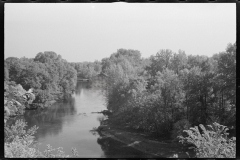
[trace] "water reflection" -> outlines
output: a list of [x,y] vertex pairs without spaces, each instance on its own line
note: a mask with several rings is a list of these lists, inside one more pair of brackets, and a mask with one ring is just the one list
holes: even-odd
[[57,103],[50,107],[45,109],[39,110],[27,110],[22,118],[24,118],[28,124],[28,127],[33,127],[31,126],[37,125],[39,128],[35,136],[37,141],[42,144],[38,146],[41,152],[46,149],[46,145],[49,144],[55,148],[59,147],[63,147],[64,153],[71,155],[71,148],[73,147],[77,149],[78,153],[81,158],[93,158],[106,157],[110,158],[117,157],[119,158],[124,157],[144,157],[145,155],[139,151],[125,146],[121,143],[109,138],[105,137],[94,131],[90,131],[94,128],[97,128],[101,123],[101,122],[108,117],[101,114],[93,113],[91,112],[99,112],[106,109],[106,106],[104,105],[103,92],[97,87],[91,87],[89,86],[95,82],[90,83],[86,82],[79,82],[76,87],[75,92],[70,99],[66,102]]
[[51,135],[51,136],[58,135],[62,130],[63,124],[66,120],[69,124],[74,119],[63,119],[63,117],[65,117],[69,115],[75,115],[77,112],[75,106],[75,100],[74,98],[70,98],[67,102],[57,103],[52,106],[48,108],[36,110],[26,110],[24,116],[25,120],[28,122],[28,126],[30,127],[35,125],[39,127],[38,132],[37,134],[42,136],[43,137]]
[[91,91],[101,90],[102,89],[101,87],[103,86],[103,82],[101,81],[92,81],[88,82],[81,82],[77,83],[76,87],[75,92],[76,95],[80,95],[83,90],[89,89]]
[[98,135],[95,136],[88,131],[94,127],[98,127],[99,123],[98,118],[99,114],[91,114],[91,112],[99,112],[106,109],[104,104],[103,97],[100,90],[96,88],[90,87],[90,83],[85,82],[81,82],[77,84],[75,92],[70,99],[66,102],[56,103],[52,106],[48,108],[40,110],[27,110],[22,118],[24,118],[28,124],[28,127],[31,127],[35,125],[39,127],[35,135],[36,139],[41,145],[38,146],[41,152],[46,149],[46,145],[49,144],[55,148],[59,147],[63,147],[64,153],[71,155],[71,149],[72,147],[76,148],[78,152],[80,157],[101,157],[103,152],[100,146],[97,142]]

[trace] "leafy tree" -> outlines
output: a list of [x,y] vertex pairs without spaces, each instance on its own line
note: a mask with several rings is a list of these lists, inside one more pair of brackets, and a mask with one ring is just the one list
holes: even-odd
[[[146,59],[143,59],[132,56],[129,50],[120,49],[109,57],[102,60],[102,70],[110,76],[107,78],[106,95],[106,99],[109,109],[113,111],[116,118],[113,118],[120,124],[124,124],[135,129],[140,129],[160,135],[164,133],[169,135],[170,132],[179,132],[176,128],[177,123],[184,119],[192,125],[205,124],[209,124],[216,121],[229,126],[234,124],[235,120],[235,94],[234,90],[235,82],[235,53],[236,46],[229,44],[225,52],[219,54],[215,54],[214,57],[186,55],[184,51],[179,50],[177,54],[169,50],[160,50],[156,55]],[[228,119],[227,115],[230,115]]]
[[173,53],[171,50],[167,49],[165,50],[160,50],[155,56],[151,56],[150,58],[151,62],[152,62],[150,66],[145,69],[152,75],[150,76],[155,76],[159,70],[161,73],[164,69],[168,68],[170,64],[172,59]]
[[[9,69],[10,80],[14,81],[17,83],[22,85],[24,89],[28,90],[29,89],[34,87],[35,91],[39,91],[39,95],[41,95],[43,90],[48,95],[45,99],[43,96],[38,96],[36,102],[45,102],[50,100],[54,95],[56,100],[58,98],[63,98],[67,95],[71,94],[72,90],[74,90],[77,79],[77,73],[75,69],[67,62],[54,52],[45,52],[43,53],[39,52],[34,59],[20,58],[21,59],[13,58],[9,58],[5,60]],[[38,98],[44,98],[41,100]]]
[[22,72],[25,68],[27,66],[22,65],[20,60],[18,58],[12,57],[10,57],[5,60],[7,64],[9,71],[9,80],[12,81],[16,81],[14,82],[18,83],[20,82],[19,77],[20,77]]
[[174,73],[177,73],[178,74],[180,70],[181,70],[187,67],[187,57],[185,53],[185,51],[180,50],[179,49],[178,54],[174,53],[173,56],[171,63],[171,67],[170,68],[176,72]]
[[152,110],[157,113],[158,113],[160,117],[163,117],[163,122],[164,120],[167,124],[168,122],[168,128],[166,125],[166,134],[168,131],[169,133],[172,126],[172,123],[178,119],[177,112],[182,112],[182,103],[184,99],[184,93],[182,90],[182,85],[178,78],[178,77],[172,70],[166,69],[162,72],[164,73],[159,72],[157,73],[156,78],[156,82],[154,86],[153,85],[151,89],[153,92],[153,94],[160,95],[159,97],[158,104],[154,107],[156,107],[156,110]]
[[236,44],[229,44],[226,49],[226,52],[222,52],[219,54],[218,61],[218,69],[216,77],[215,75],[216,88],[215,86],[216,90],[215,93],[216,99],[219,103],[219,107],[220,111],[219,113],[220,123],[227,125],[235,126],[235,121],[236,101],[236,91],[235,93],[236,83]]

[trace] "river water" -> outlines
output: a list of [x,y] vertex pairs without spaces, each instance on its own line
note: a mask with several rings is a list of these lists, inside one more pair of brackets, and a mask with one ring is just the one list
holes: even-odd
[[48,108],[40,110],[29,110],[25,111],[24,118],[28,125],[30,127],[35,125],[39,127],[35,135],[36,139],[40,144],[38,146],[39,150],[42,151],[46,149],[46,145],[49,144],[54,147],[52,148],[62,147],[65,154],[71,155],[71,148],[73,147],[77,149],[79,157],[86,158],[112,158],[145,157],[149,157],[143,153],[114,140],[110,138],[102,138],[95,132],[90,131],[95,127],[97,128],[100,124],[99,119],[106,118],[101,114],[91,112],[98,112],[106,109],[106,105],[104,103],[104,99],[102,91],[98,89],[90,87],[88,82],[77,82],[76,90],[71,99],[66,102],[56,103],[52,106]]

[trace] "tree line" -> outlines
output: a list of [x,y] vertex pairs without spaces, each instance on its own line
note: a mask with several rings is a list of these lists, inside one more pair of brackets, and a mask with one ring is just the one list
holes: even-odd
[[24,57],[22,58],[10,57],[5,60],[5,64],[4,77],[5,81],[9,82],[12,81],[16,83],[21,85],[26,91],[32,88],[34,93],[36,97],[33,103],[40,105],[42,105],[51,100],[62,99],[69,97],[69,96],[75,88],[76,83],[77,79],[77,72],[66,60],[62,59],[60,55],[58,55],[54,52],[43,52],[45,53],[39,52],[33,59]]
[[101,73],[102,69],[102,67],[101,62],[96,60],[97,61],[91,62],[71,62],[70,64],[77,72],[77,77],[81,79],[91,79],[96,76],[100,73]]
[[182,122],[189,125],[208,124],[212,122],[217,122],[235,129],[236,107],[236,95],[235,91],[236,85],[236,43],[234,44],[228,44],[225,51],[213,55],[212,57],[187,55],[184,51],[180,50],[176,53],[168,49],[163,49],[148,58],[142,58],[140,52],[136,50],[119,49],[108,58],[105,58],[101,61],[89,62],[69,63],[60,56],[53,52],[38,53],[35,58],[20,58],[10,57],[5,60],[4,76],[5,84],[12,83],[19,84],[26,90],[33,88],[33,91],[36,96],[33,103],[41,105],[50,100],[57,99],[64,99],[66,95],[70,95],[75,88],[77,77],[86,78],[90,78],[95,76],[101,72],[108,75],[106,86],[103,88],[106,90],[105,95],[108,109],[112,111],[119,123],[129,126],[129,127],[142,130],[160,135],[169,135],[174,129],[174,124]]
[[[108,118],[116,125],[150,133],[159,137],[163,137],[175,139],[179,136],[183,136],[183,131],[193,126],[213,124],[221,129],[219,123],[230,128],[230,136],[235,135],[236,123],[236,43],[227,45],[226,50],[210,57],[195,55],[186,55],[185,51],[179,50],[177,54],[168,49],[163,49],[148,58],[143,58],[138,50],[126,49],[120,49],[115,53],[111,54],[109,58],[103,58],[102,61],[70,63],[65,60],[54,52],[40,52],[33,58],[24,58],[9,57],[4,62],[4,113],[5,147],[5,152],[11,157],[21,156],[36,157],[56,157],[52,153],[53,149],[49,146],[46,156],[36,150],[32,154],[32,136],[37,128],[33,128],[29,131],[25,130],[26,123],[18,121],[14,126],[8,126],[6,122],[11,115],[23,114],[25,108],[30,106],[43,107],[49,106],[47,102],[54,100],[68,99],[75,87],[77,82],[77,78],[86,78],[90,79],[100,73],[108,75],[103,86],[107,108],[113,114]],[[211,155],[209,150],[209,153],[199,152],[202,158]],[[16,144],[20,146],[23,150],[15,149]],[[220,144],[223,141],[218,138],[214,137]],[[58,157],[66,156],[60,151]],[[204,135],[208,135],[208,131],[203,129]],[[188,131],[194,137],[195,131]],[[231,146],[234,146],[235,142],[230,141]],[[227,154],[231,156],[234,150]],[[195,133],[199,134],[198,129]],[[187,136],[186,140],[190,141]]]
[[187,128],[201,124],[205,125],[215,122],[225,125],[231,128],[234,134],[236,118],[236,94],[235,90],[236,86],[236,43],[234,44],[228,44],[225,51],[221,52],[210,57],[195,55],[186,55],[185,51],[179,50],[177,54],[168,49],[160,51],[148,58],[141,58],[141,53],[136,50],[119,49],[108,58],[102,59],[102,71],[109,76],[105,88],[105,96],[107,104],[107,108],[113,112],[112,121],[120,125],[139,130],[152,133],[159,136],[165,136],[172,135],[172,138],[176,138],[177,133]]

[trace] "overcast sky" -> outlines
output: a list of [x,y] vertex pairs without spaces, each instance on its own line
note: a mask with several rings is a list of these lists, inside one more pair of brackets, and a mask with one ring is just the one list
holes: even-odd
[[206,3],[196,4],[186,4],[174,3],[170,4],[156,3],[149,4],[121,3],[105,3],[107,4],[88,3],[84,4],[68,3],[61,4],[57,3],[40,3],[36,4],[26,3],[5,3],[5,58],[10,57],[21,57],[34,58],[38,52],[53,51],[60,55],[69,62],[76,62],[100,60],[109,56],[121,48],[138,50],[142,53],[142,57],[148,57],[156,53],[161,49],[170,49],[176,52],[180,49],[184,50],[186,54],[211,56],[215,53],[225,50],[227,44],[236,42],[236,4],[232,3],[219,3],[213,4]]

